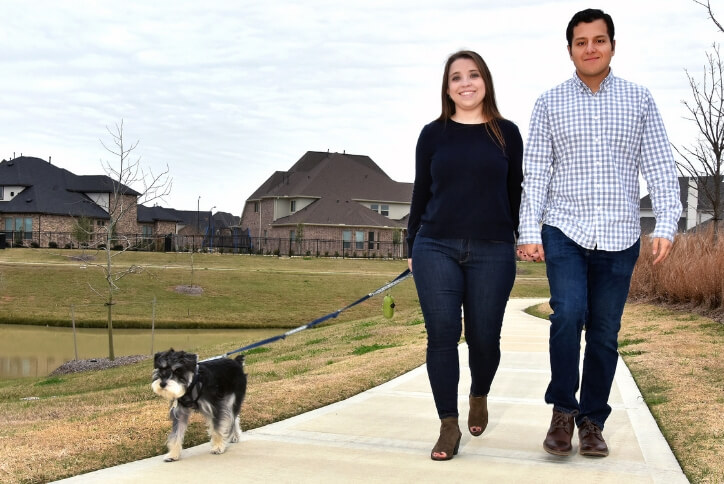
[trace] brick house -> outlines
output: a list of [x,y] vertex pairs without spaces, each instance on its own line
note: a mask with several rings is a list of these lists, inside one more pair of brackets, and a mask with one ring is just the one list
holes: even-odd
[[381,256],[390,255],[403,256],[395,251],[405,250],[404,240],[410,206],[413,184],[393,181],[369,156],[309,151],[287,171],[276,171],[245,202],[240,224],[242,231],[248,231],[252,248],[258,252],[270,252],[274,247],[282,253],[338,253]]
[[[124,214],[119,218],[116,228],[116,234],[148,237],[155,234],[177,233],[177,220],[171,212],[163,213],[138,204],[139,193],[127,186],[121,185],[104,175],[79,176],[39,158],[22,156],[0,162],[0,231],[17,242],[27,243],[34,242],[45,248],[51,241],[60,245],[71,240],[70,235],[78,225],[78,220],[84,220],[92,227],[88,243],[100,242],[110,219],[109,212],[121,206]],[[117,192],[120,196],[114,197]]]

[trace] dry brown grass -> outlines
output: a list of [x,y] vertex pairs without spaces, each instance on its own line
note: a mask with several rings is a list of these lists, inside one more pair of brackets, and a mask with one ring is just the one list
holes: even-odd
[[[0,483],[40,483],[165,453],[165,439],[171,425],[167,418],[168,405],[150,391],[151,361],[147,361],[131,366],[37,380],[20,380],[0,382],[0,456]],[[422,364],[424,360],[425,336],[418,309],[398,311],[393,321],[378,317],[323,326],[300,333],[291,338],[248,353],[249,392],[242,410],[242,429],[254,428],[347,398],[386,381]],[[195,414],[186,437],[185,446],[197,445],[208,440],[205,423]],[[202,357],[219,354],[229,348],[208,347]],[[20,400],[28,397],[41,397],[37,400]]]
[[[724,483],[724,412],[724,326],[714,320],[685,311],[667,309],[647,304],[630,304],[625,309],[619,339],[619,351],[632,374],[645,400],[686,475],[692,483]],[[540,316],[552,313],[547,303],[535,308]]]
[[669,259],[653,267],[650,241],[643,239],[641,253],[633,274],[631,285],[630,298],[641,301],[666,303],[700,311],[720,321],[724,321],[724,234],[720,234],[718,239],[714,239],[712,231],[707,231],[677,235]]

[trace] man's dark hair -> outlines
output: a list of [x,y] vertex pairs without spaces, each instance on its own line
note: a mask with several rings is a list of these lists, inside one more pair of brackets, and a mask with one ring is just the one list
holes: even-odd
[[572,46],[573,29],[580,23],[590,23],[600,19],[604,20],[607,26],[607,29],[610,42],[613,43],[614,39],[614,24],[611,16],[598,9],[587,9],[578,12],[573,16],[568,25],[566,31],[566,36],[568,47]]

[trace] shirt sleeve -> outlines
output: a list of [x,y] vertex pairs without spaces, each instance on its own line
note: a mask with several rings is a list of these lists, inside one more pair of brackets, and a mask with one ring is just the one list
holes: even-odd
[[412,257],[412,251],[415,238],[420,227],[422,215],[429,200],[431,195],[431,186],[432,182],[431,173],[431,162],[433,151],[433,145],[431,133],[431,125],[426,125],[421,132],[416,147],[416,169],[411,202],[410,215],[408,221],[408,233],[407,237],[408,249],[408,257]]
[[513,126],[506,140],[506,151],[509,165],[507,181],[507,188],[512,220],[516,238],[518,237],[518,229],[523,175],[523,142],[517,126]]
[[680,188],[676,168],[676,163],[673,157],[664,125],[655,103],[648,90],[644,98],[643,113],[644,118],[640,158],[641,172],[647,186],[656,220],[655,231],[650,235],[654,238],[664,238],[673,241],[678,228],[678,221],[681,215],[682,207],[680,196]]
[[523,158],[523,166],[524,176],[521,201],[518,245],[527,244],[541,244],[541,224],[544,212],[548,189],[551,178],[553,159],[553,150],[552,135],[545,101],[542,96],[537,101],[534,107],[530,122],[529,133]]

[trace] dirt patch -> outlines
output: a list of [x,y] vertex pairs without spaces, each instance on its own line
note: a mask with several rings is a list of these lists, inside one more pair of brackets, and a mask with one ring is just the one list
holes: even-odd
[[49,374],[49,376],[55,376],[86,371],[107,369],[136,363],[151,357],[147,355],[134,355],[132,356],[123,356],[111,360],[107,358],[102,358],[78,360],[73,360],[65,363]]
[[84,262],[89,262],[95,260],[95,255],[89,254],[81,254],[83,255],[78,255],[68,256],[69,261],[70,260]]
[[194,295],[201,295],[204,289],[199,286],[195,285],[178,285],[180,286],[175,286],[174,291],[181,294]]

